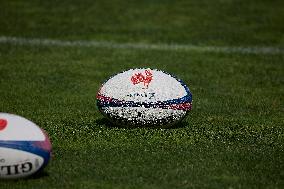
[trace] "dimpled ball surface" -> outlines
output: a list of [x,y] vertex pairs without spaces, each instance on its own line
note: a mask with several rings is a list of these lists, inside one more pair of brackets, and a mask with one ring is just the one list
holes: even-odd
[[191,109],[192,103],[192,96],[188,87],[180,80],[167,73],[159,70],[146,68],[148,69],[141,68],[143,69],[133,69],[119,73],[106,81],[101,87],[97,95],[97,104],[99,109],[102,113],[104,115],[117,125],[126,126],[172,126],[184,118]]

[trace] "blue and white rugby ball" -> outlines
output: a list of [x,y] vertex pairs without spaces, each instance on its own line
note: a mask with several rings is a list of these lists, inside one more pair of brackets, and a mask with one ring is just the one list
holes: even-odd
[[32,122],[22,117],[16,115],[5,113],[0,113],[0,178],[7,179],[14,179],[26,177],[34,174],[42,170],[48,163],[50,158],[51,152],[51,144],[48,137],[44,131]]
[[132,69],[116,75],[107,80],[101,87],[97,95],[97,105],[102,114],[109,118],[113,123],[125,126],[133,126],[168,127],[178,122],[185,117],[192,107],[192,95],[188,87],[179,79],[169,74],[159,70],[153,69]]

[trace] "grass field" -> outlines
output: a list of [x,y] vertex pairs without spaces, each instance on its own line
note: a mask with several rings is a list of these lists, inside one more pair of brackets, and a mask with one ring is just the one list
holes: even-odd
[[[0,112],[7,112],[20,115],[32,120],[48,132],[53,144],[53,158],[42,174],[28,179],[13,181],[0,181],[0,189],[33,189],[48,188],[52,189],[73,188],[151,188],[155,189],[190,188],[284,188],[284,23],[283,0],[250,0],[206,0],[196,1],[192,0],[176,1],[159,0],[143,1],[94,1],[90,0],[72,1],[39,1],[1,0],[0,5],[0,39],[14,37],[14,40],[0,41]],[[111,126],[99,112],[96,106],[96,94],[102,82],[115,73],[134,67],[149,67],[164,70],[181,78],[191,89],[193,96],[193,110],[183,122],[171,129],[136,128],[128,129]],[[50,40],[58,40],[58,43],[34,43],[35,39]],[[189,48],[174,48],[174,45],[184,45]],[[76,42],[71,45],[61,45],[65,42]],[[150,48],[146,45],[157,45],[158,48]],[[83,41],[84,46],[75,41]],[[97,45],[87,45],[97,41]],[[227,50],[218,51],[220,47]],[[269,47],[268,51],[260,50]]]

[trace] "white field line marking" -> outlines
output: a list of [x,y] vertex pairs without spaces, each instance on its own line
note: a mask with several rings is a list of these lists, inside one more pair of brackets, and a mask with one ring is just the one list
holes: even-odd
[[105,41],[84,41],[80,40],[74,41],[59,40],[36,38],[28,38],[14,37],[0,36],[0,44],[24,45],[37,46],[45,46],[68,47],[93,47],[100,48],[123,49],[130,49],[153,50],[176,51],[186,51],[207,52],[224,53],[231,54],[235,53],[248,54],[284,54],[284,48],[270,47],[257,47],[259,46],[251,47],[238,47],[204,46],[200,46],[188,44],[183,45],[181,44],[157,44],[135,43],[121,43]]

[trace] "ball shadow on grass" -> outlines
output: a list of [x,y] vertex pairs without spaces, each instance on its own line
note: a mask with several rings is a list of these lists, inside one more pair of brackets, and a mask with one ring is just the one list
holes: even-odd
[[13,182],[22,181],[35,180],[42,179],[46,177],[49,177],[49,175],[46,171],[42,170],[44,171],[41,171],[30,176],[22,178],[10,179],[0,179],[0,183],[3,182]]
[[33,180],[41,179],[45,177],[48,177],[49,176],[48,172],[47,172],[43,170],[44,171],[41,171],[27,178]]
[[173,125],[160,125],[156,126],[152,125],[135,125],[121,124],[117,124],[113,122],[106,118],[100,118],[95,121],[96,125],[102,126],[106,126],[106,127],[111,129],[112,128],[117,128],[132,129],[141,128],[158,129],[176,129],[183,128],[188,126],[188,122],[185,119]]

